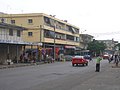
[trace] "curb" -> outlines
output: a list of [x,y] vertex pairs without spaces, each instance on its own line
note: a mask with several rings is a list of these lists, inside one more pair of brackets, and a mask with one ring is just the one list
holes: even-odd
[[112,66],[112,68],[120,68],[120,66]]
[[8,65],[10,66],[6,65],[5,66],[1,66],[0,69],[12,68],[19,67],[30,66],[32,65]]
[[0,69],[5,69],[9,68],[22,67],[29,66],[38,65],[45,64],[43,61],[42,63],[38,63],[26,64],[19,64],[7,65],[0,65]]

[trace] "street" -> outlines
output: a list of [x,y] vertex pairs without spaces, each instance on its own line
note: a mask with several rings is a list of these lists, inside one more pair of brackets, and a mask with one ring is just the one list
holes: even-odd
[[[95,72],[95,60],[94,60],[90,62],[89,61],[89,65],[84,67],[82,66],[72,67],[71,62],[58,62],[47,64],[38,65],[23,67],[14,68],[2,69],[0,71],[0,90],[102,90],[100,89],[107,90],[120,90],[120,87],[116,85],[117,89],[114,88],[112,89],[109,88],[113,86],[108,85],[104,85],[104,82],[107,83],[103,80],[101,80],[101,83],[97,83],[97,80],[95,79],[94,81],[94,77],[95,78],[99,77],[99,75],[101,72],[104,76],[104,73],[107,69],[108,71],[109,65],[108,60],[102,60],[101,63],[101,71],[99,72]],[[106,75],[105,78],[107,78],[108,79]],[[120,77],[117,78],[120,79]],[[120,81],[119,82],[120,84]],[[109,87],[106,87],[107,86]]]

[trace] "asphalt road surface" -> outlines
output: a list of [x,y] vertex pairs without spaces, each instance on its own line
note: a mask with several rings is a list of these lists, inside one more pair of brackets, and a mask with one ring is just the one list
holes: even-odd
[[[47,64],[38,65],[23,67],[12,68],[2,69],[0,71],[0,90],[92,90],[88,87],[86,87],[85,83],[91,79],[97,76],[100,72],[95,72],[95,62],[94,60],[88,63],[90,64],[87,66],[82,66],[73,67],[71,63],[72,62],[58,62]],[[107,60],[103,60],[102,62],[101,60],[101,73],[102,72],[106,69],[109,64]],[[87,86],[89,86],[88,84]],[[95,90],[97,90],[96,88]]]

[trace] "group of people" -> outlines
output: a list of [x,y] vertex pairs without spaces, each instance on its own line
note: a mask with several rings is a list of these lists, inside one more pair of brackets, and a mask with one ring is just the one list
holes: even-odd
[[26,52],[20,55],[20,62],[23,63],[27,63],[31,62],[35,63],[36,61],[36,52]]
[[[120,55],[116,54],[114,56],[113,54],[110,58],[109,56],[108,62],[109,60],[109,63],[114,60],[114,62],[116,65],[117,67],[120,60]],[[100,61],[103,59],[99,54],[96,59],[96,72],[99,72],[100,70]]]
[[117,67],[120,60],[120,55],[116,54],[114,55],[113,55],[108,59],[109,63],[114,60],[114,62],[116,65]]

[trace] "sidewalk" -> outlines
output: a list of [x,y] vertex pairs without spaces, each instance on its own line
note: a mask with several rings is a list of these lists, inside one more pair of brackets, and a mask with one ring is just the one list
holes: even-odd
[[112,65],[110,66],[113,68],[120,68],[120,63],[119,61],[118,65],[117,67],[115,63],[110,64]]
[[12,68],[19,67],[29,66],[36,65],[44,64],[44,62],[39,62],[35,63],[16,63],[9,65],[8,64],[0,65],[0,69]]

